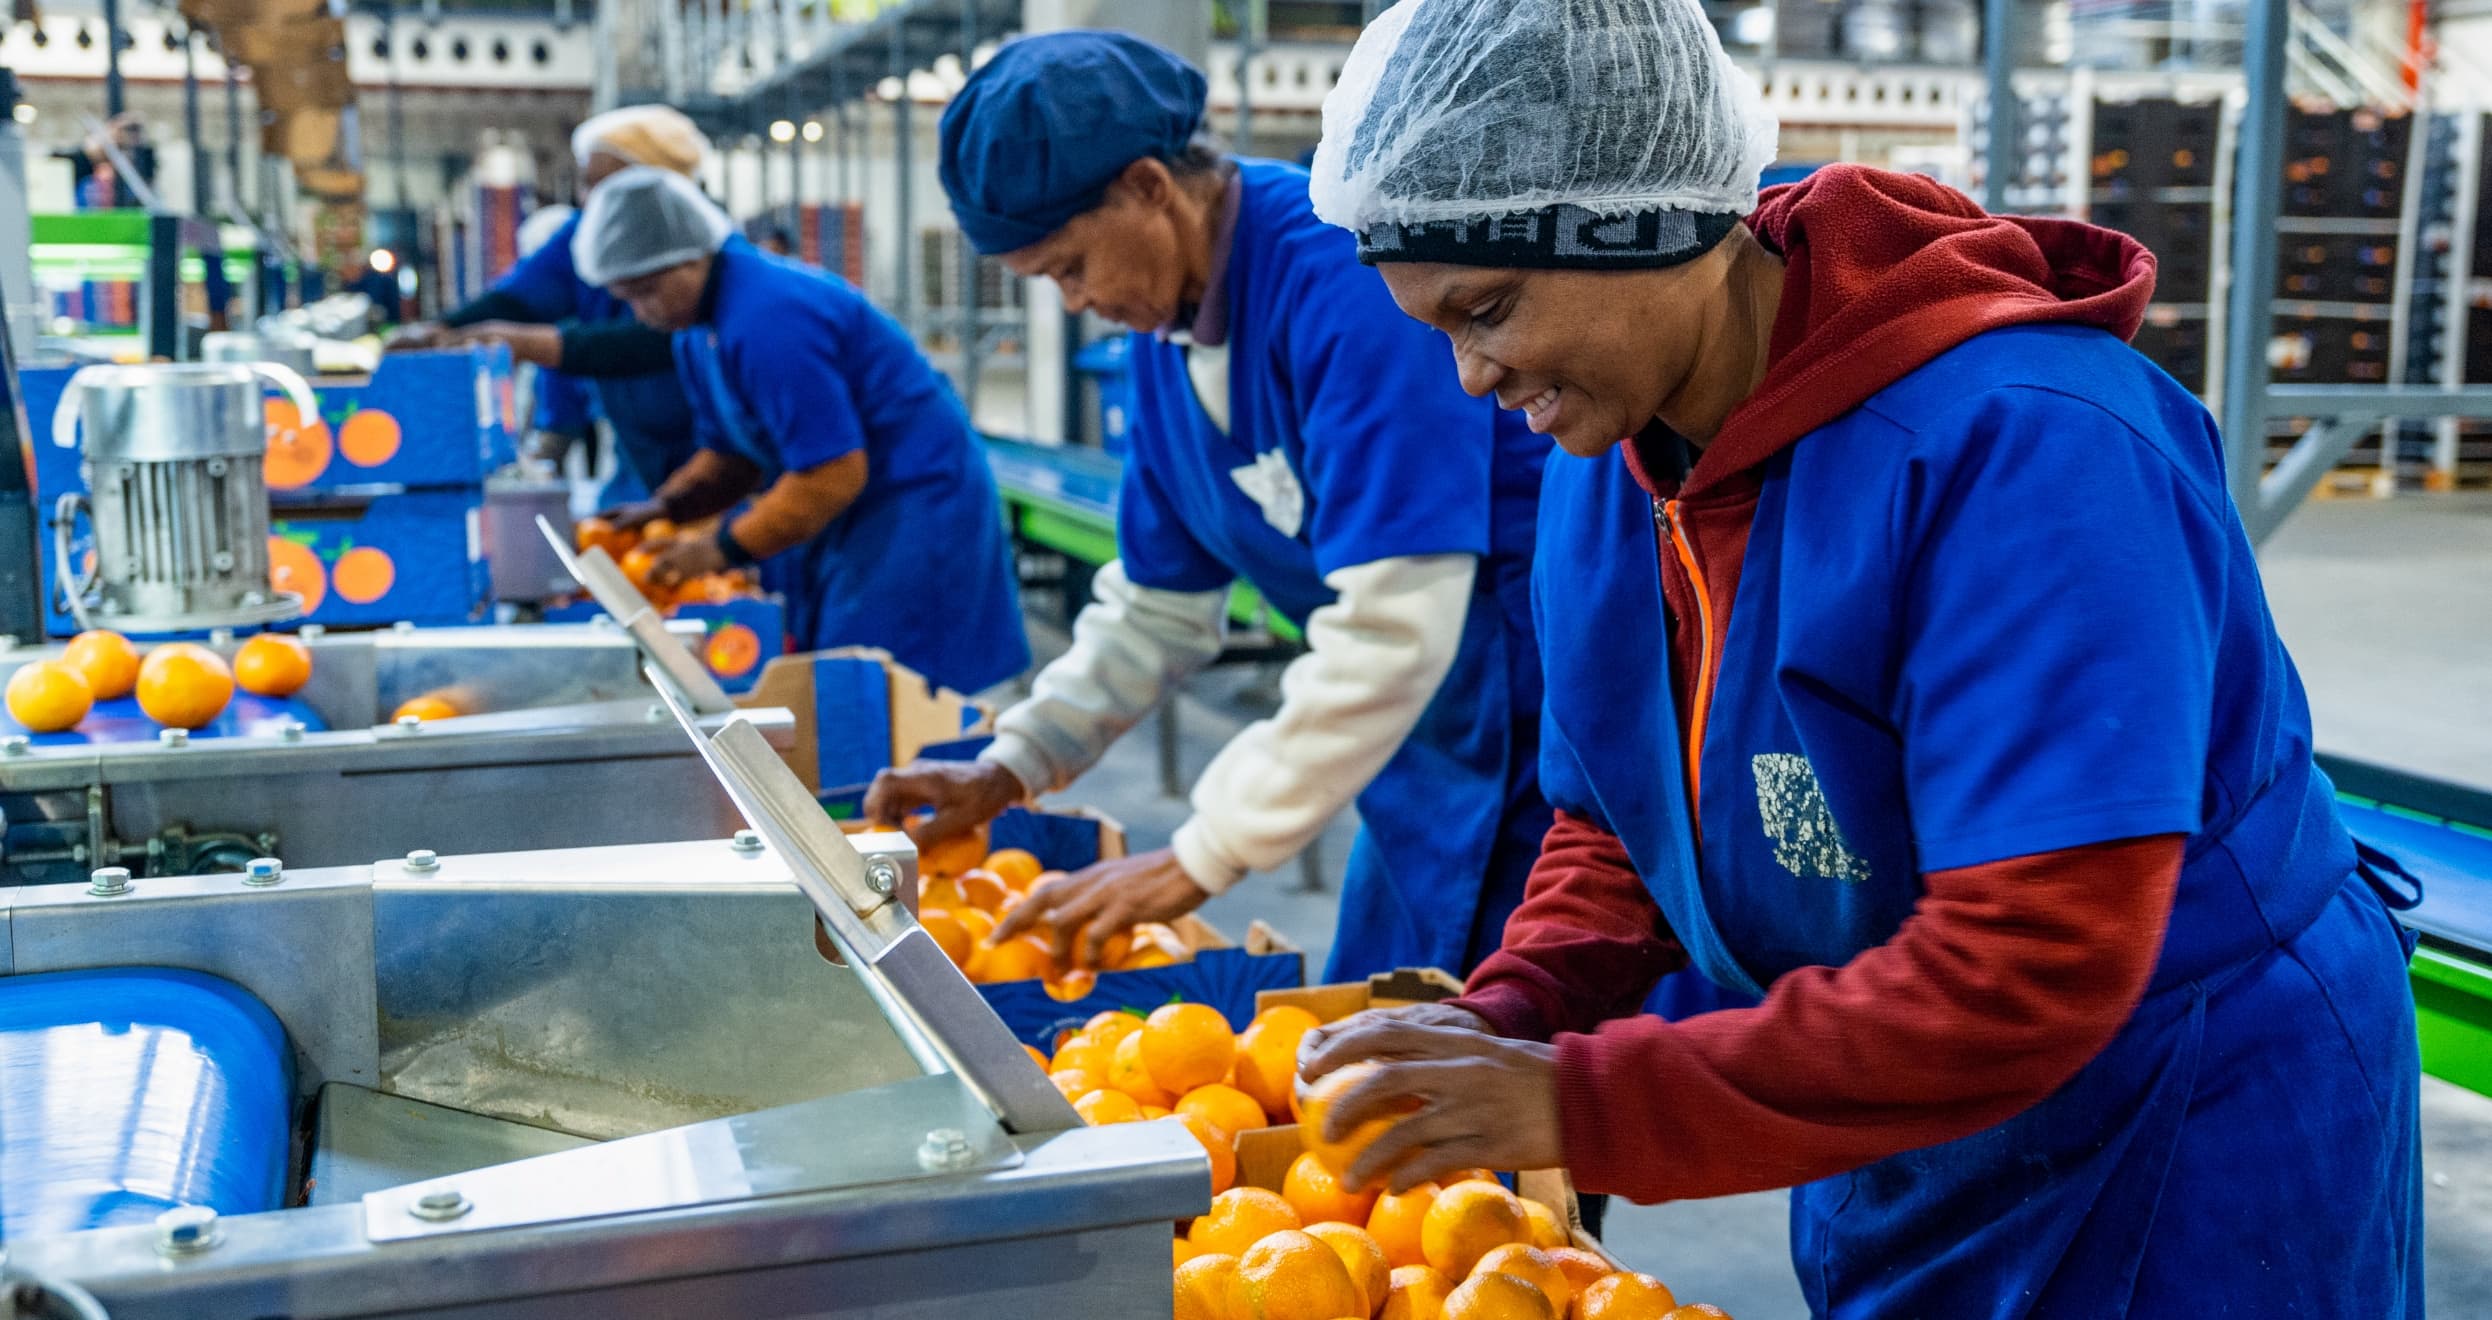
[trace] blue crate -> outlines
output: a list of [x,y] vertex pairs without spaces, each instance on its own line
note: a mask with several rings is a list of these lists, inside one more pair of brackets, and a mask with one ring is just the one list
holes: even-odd
[[280,586],[303,591],[309,606],[303,621],[328,625],[384,625],[403,620],[427,626],[472,624],[489,621],[492,605],[489,573],[480,549],[481,489],[385,491],[271,502],[272,574]]

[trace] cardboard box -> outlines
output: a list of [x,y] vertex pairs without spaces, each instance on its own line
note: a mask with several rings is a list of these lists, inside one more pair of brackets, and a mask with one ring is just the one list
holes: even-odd
[[782,656],[769,660],[738,704],[745,707],[786,707],[795,717],[794,743],[783,754],[802,782],[836,818],[853,820],[876,771],[915,759],[926,747],[984,735],[993,715],[983,703],[932,684],[878,648],[854,647]]
[[496,345],[386,355],[371,376],[324,378],[313,382],[326,432],[300,453],[299,462],[270,464],[271,493],[329,490],[379,485],[403,487],[477,486],[514,459],[514,387],[509,349]]
[[307,596],[304,622],[335,626],[384,625],[404,620],[427,626],[475,624],[491,618],[490,576],[481,554],[481,489],[389,491],[371,496],[332,495],[271,499],[271,578]]

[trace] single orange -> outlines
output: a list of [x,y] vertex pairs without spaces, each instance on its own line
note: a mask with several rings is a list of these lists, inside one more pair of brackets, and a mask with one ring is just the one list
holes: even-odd
[[1442,1311],[1443,1320],[1559,1320],[1559,1313],[1552,1309],[1545,1294],[1531,1282],[1511,1275],[1489,1272],[1470,1276],[1448,1296]]
[[1008,887],[1017,892],[1026,892],[1045,870],[1035,855],[1023,849],[1009,848],[994,852],[984,859],[984,869],[997,875]]
[[995,916],[974,908],[954,909],[954,916],[967,928],[978,943],[983,944],[991,937],[997,924]]
[[362,467],[376,467],[394,457],[401,447],[402,431],[396,418],[384,409],[358,409],[344,420],[338,434],[338,449],[348,461]]
[[332,586],[342,598],[356,604],[372,604],[386,596],[395,583],[395,564],[387,553],[375,547],[359,546],[341,553],[331,570]]
[[234,690],[233,674],[224,660],[208,648],[190,643],[170,643],[157,647],[144,658],[135,688],[138,704],[149,717],[168,727],[195,729],[212,722],[228,705]]
[[[1218,1082],[1187,1091],[1172,1107],[1178,1112],[1199,1112],[1216,1125],[1234,1134],[1267,1126],[1262,1107],[1241,1091]],[[1358,1222],[1363,1222],[1363,1210]]]
[[1058,1069],[1050,1071],[1049,1076],[1051,1081],[1068,1101],[1077,1101],[1082,1097],[1103,1088],[1103,1083],[1093,1075],[1076,1069]]
[[1235,1058],[1235,1038],[1225,1018],[1216,1010],[1200,1003],[1177,1003],[1162,1006],[1149,1015],[1141,1034],[1141,1057],[1154,1082],[1164,1090],[1180,1095],[1224,1078]]
[[1615,1268],[1610,1262],[1595,1252],[1572,1246],[1562,1246],[1545,1251],[1547,1255],[1558,1265],[1576,1296],[1580,1298],[1592,1283],[1614,1272]]
[[[1328,1140],[1323,1133],[1332,1100],[1377,1070],[1377,1064],[1363,1062],[1351,1064],[1310,1083],[1300,1083],[1295,1092],[1296,1107],[1306,1147],[1337,1174],[1346,1177],[1359,1155],[1398,1120],[1394,1116],[1370,1118],[1340,1140]],[[1407,1101],[1404,1110],[1417,1108],[1416,1101]]]
[[706,640],[703,651],[704,661],[711,672],[722,677],[736,678],[751,672],[760,663],[762,646],[759,636],[752,628],[741,623],[727,622],[718,627]]
[[465,712],[442,695],[427,693],[402,702],[391,714],[391,723],[413,716],[421,721],[428,722],[461,717]]
[[1461,1182],[1474,1181],[1483,1181],[1502,1184],[1502,1181],[1495,1172],[1482,1168],[1455,1171],[1436,1180],[1440,1186],[1449,1187]]
[[1295,1080],[1297,1051],[1306,1033],[1320,1024],[1311,1012],[1293,1005],[1282,1005],[1260,1012],[1239,1039],[1236,1064],[1237,1088],[1256,1100],[1274,1122],[1284,1121],[1290,1116],[1290,1094]]
[[1114,1048],[1108,1074],[1109,1084],[1133,1097],[1141,1104],[1173,1107],[1175,1098],[1154,1083],[1142,1059],[1139,1032],[1125,1035]]
[[956,879],[928,875],[921,872],[919,884],[919,902],[921,908],[932,907],[959,910],[969,907]]
[[999,877],[981,868],[974,868],[958,876],[957,884],[968,904],[991,913],[997,911],[1011,891]]
[[303,611],[306,615],[314,613],[325,599],[328,587],[326,565],[309,545],[284,535],[271,535],[266,542],[270,565],[270,584],[274,591],[292,593],[301,598]]
[[674,539],[681,535],[681,529],[677,523],[666,518],[660,517],[651,520],[641,526],[640,530],[643,542],[661,544]]
[[638,532],[619,528],[607,519],[592,516],[575,523],[574,530],[575,547],[582,552],[595,548],[604,550],[610,558],[618,559],[637,545],[640,539]]
[[1565,1223],[1552,1208],[1536,1200],[1524,1199],[1522,1203],[1526,1217],[1530,1243],[1545,1250],[1567,1246],[1572,1238]]
[[987,828],[982,825],[971,830],[930,843],[920,842],[919,866],[921,875],[942,878],[956,878],[980,866],[987,854]]
[[1663,1320],[1677,1309],[1677,1303],[1670,1289],[1650,1275],[1630,1272],[1607,1273],[1583,1288],[1577,1302],[1577,1315],[1583,1320]]
[[1162,1106],[1146,1105],[1141,1105],[1141,1111],[1146,1121],[1172,1117],[1174,1112]]
[[1206,1250],[1240,1256],[1269,1234],[1301,1228],[1301,1221],[1283,1198],[1269,1190],[1251,1187],[1233,1187],[1214,1194],[1209,1211],[1194,1220],[1188,1234],[1190,1240]]
[[111,700],[128,694],[134,686],[142,658],[137,647],[118,632],[98,629],[79,633],[65,646],[61,661],[80,671],[87,681],[95,700]]
[[1242,1288],[1237,1255],[1225,1253],[1200,1252],[1176,1267],[1174,1279],[1174,1320],[1254,1320],[1253,1316],[1235,1309]]
[[1048,1071],[1049,1057],[1045,1052],[1025,1043],[1022,1046],[1026,1053],[1039,1068],[1043,1072]]
[[617,562],[617,567],[635,587],[646,589],[649,585],[658,560],[645,538],[642,543],[625,552]]
[[1540,1288],[1548,1298],[1555,1314],[1565,1315],[1575,1291],[1560,1265],[1546,1253],[1535,1247],[1519,1243],[1510,1243],[1491,1249],[1474,1267],[1472,1273],[1502,1273],[1522,1278]]
[[1146,967],[1173,965],[1191,960],[1192,952],[1174,928],[1162,923],[1139,923],[1129,933],[1131,941],[1130,952],[1116,963],[1117,970],[1129,970]]
[[1387,1295],[1375,1320],[1441,1320],[1444,1303],[1453,1290],[1453,1283],[1426,1265],[1402,1265],[1391,1270]]
[[4,699],[8,713],[31,733],[50,733],[70,729],[86,716],[94,702],[93,689],[83,671],[61,658],[31,661],[14,670],[6,684]]
[[1256,1320],[1338,1320],[1342,1317],[1365,1314],[1365,1300],[1338,1255],[1329,1246],[1301,1231],[1285,1230],[1265,1236],[1240,1257],[1239,1271]]
[[1170,1115],[1183,1125],[1203,1148],[1211,1165],[1212,1192],[1215,1197],[1229,1190],[1234,1184],[1237,1173],[1236,1157],[1231,1136],[1197,1115]]
[[1311,1152],[1302,1152],[1290,1165],[1283,1182],[1282,1194],[1308,1223],[1332,1221],[1361,1226],[1363,1233],[1378,1198],[1375,1192],[1354,1192],[1344,1187],[1337,1176]]
[[237,651],[232,662],[235,681],[243,690],[257,695],[277,697],[289,696],[302,688],[312,677],[312,661],[309,648],[299,639],[281,634],[266,633],[250,637]]
[[1062,970],[1043,978],[1042,989],[1050,998],[1063,1003],[1077,1003],[1088,998],[1096,988],[1096,973],[1087,969],[1077,968]]
[[1181,1266],[1190,1260],[1204,1254],[1181,1235],[1172,1238],[1172,1266]]
[[965,970],[974,951],[974,941],[966,928],[948,910],[928,909],[920,912],[918,919],[920,924],[943,952],[956,966]]
[[1341,1260],[1361,1296],[1360,1316],[1371,1315],[1382,1306],[1389,1292],[1392,1269],[1381,1248],[1364,1229],[1343,1222],[1316,1222],[1308,1225],[1304,1231],[1330,1247]]
[[306,419],[289,399],[273,398],[265,401],[266,448],[263,460],[263,481],[270,490],[292,490],[308,485],[326,471],[334,448],[328,426],[316,416]]
[[1096,1126],[1142,1121],[1143,1116],[1139,1106],[1131,1097],[1112,1089],[1099,1089],[1083,1094],[1074,1101],[1074,1109],[1087,1125]]
[[1051,946],[1040,936],[1032,934],[1017,937],[1003,944],[985,947],[979,966],[983,979],[991,983],[1043,978],[1053,975],[1057,970]]
[[1383,1192],[1377,1198],[1367,1220],[1369,1232],[1385,1250],[1395,1267],[1426,1266],[1421,1237],[1424,1219],[1440,1190],[1435,1183],[1423,1183],[1404,1193]]
[[1143,1017],[1133,1012],[1120,1010],[1107,1010],[1094,1015],[1083,1024],[1082,1034],[1105,1047],[1113,1049],[1121,1045],[1124,1040],[1139,1033],[1144,1021]]
[[1453,1184],[1440,1193],[1422,1221],[1421,1248],[1428,1264],[1450,1277],[1467,1277],[1479,1260],[1498,1246],[1527,1241],[1528,1229],[1519,1198],[1498,1183],[1476,1180]]
[[1113,1050],[1101,1046],[1084,1034],[1077,1033],[1060,1044],[1051,1065],[1055,1069],[1076,1069],[1103,1079],[1110,1078]]

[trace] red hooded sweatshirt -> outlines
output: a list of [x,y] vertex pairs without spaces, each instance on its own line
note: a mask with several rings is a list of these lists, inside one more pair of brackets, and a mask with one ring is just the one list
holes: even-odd
[[[1460,1003],[1507,1036],[1555,1040],[1566,1159],[1580,1186],[1651,1202],[1795,1185],[1990,1127],[2049,1095],[2103,1048],[2135,1009],[2156,963],[2183,859],[2180,836],[2118,841],[1928,874],[1914,911],[1890,941],[1839,968],[1812,968],[1780,978],[1761,1005],[1671,1022],[1634,1012],[1656,979],[1688,962],[1618,840],[1588,821],[1561,812],[1498,953],[1476,970]],[[1695,767],[1765,461],[1958,344],[1987,330],[2042,321],[2096,326],[2131,337],[2152,294],[2154,259],[2128,237],[2066,220],[1990,217],[1957,192],[1921,177],[1838,165],[1765,194],[1747,226],[1787,263],[1764,378],[1674,488],[1630,441],[1621,453],[1664,515],[1657,543],[1687,766]]]

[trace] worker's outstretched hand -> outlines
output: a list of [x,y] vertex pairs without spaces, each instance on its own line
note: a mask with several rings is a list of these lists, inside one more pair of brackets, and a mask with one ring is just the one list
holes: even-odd
[[713,537],[693,536],[671,540],[658,549],[651,576],[654,581],[669,586],[706,574],[724,571],[729,565]]
[[648,524],[666,516],[666,506],[661,500],[648,499],[624,504],[600,511],[596,516],[622,531],[636,531]]
[[1210,895],[1185,872],[1170,848],[1102,862],[1038,887],[999,923],[991,941],[999,944],[1029,930],[1043,928],[1051,937],[1058,963],[1091,969],[1099,966],[1107,940],[1142,922],[1167,922],[1200,906]]
[[1396,1193],[1466,1168],[1522,1170],[1556,1167],[1564,1162],[1553,1045],[1495,1037],[1479,1016],[1448,1005],[1421,1005],[1405,1009],[1369,1011],[1311,1032],[1301,1043],[1299,1075],[1310,1082],[1355,1062],[1373,1062],[1377,1069],[1334,1096],[1325,1115],[1323,1137],[1343,1141],[1361,1124],[1379,1118],[1393,1121],[1356,1159],[1344,1180],[1354,1187],[1387,1186]]
[[867,820],[881,827],[903,827],[921,847],[939,842],[980,826],[1027,797],[1027,790],[1009,769],[995,762],[923,760],[878,772],[861,805]]
[[562,364],[561,330],[555,325],[499,321],[483,321],[452,332],[451,342],[462,344],[503,344],[510,348],[515,360],[557,370]]

